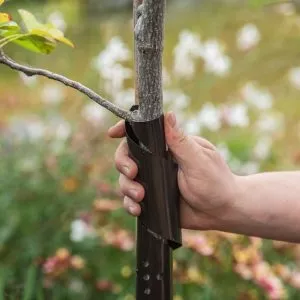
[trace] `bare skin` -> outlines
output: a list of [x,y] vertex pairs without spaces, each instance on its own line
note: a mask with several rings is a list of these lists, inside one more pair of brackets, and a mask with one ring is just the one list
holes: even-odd
[[[217,230],[292,242],[300,242],[300,172],[280,172],[264,173],[246,176],[238,176],[233,174],[221,156],[210,142],[200,137],[185,135],[177,125],[175,116],[172,112],[165,115],[165,132],[167,144],[179,166],[178,177],[178,183],[181,194],[180,208],[181,224],[182,228],[200,230]],[[138,172],[137,165],[128,157],[128,148],[125,138],[119,146],[115,155],[115,164],[120,173],[119,181],[121,190],[124,195],[124,207],[132,216],[137,216],[142,212],[139,203],[144,199],[144,187],[134,180]],[[125,134],[124,121],[121,121],[107,131],[111,138],[122,138]]]

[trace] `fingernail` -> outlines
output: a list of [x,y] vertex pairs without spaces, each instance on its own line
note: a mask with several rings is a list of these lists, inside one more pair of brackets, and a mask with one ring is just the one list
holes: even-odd
[[118,122],[109,128],[109,131],[114,129],[120,127],[121,124],[122,126],[122,120]]
[[137,199],[138,197],[138,192],[134,189],[132,189],[129,191],[132,198]]
[[168,123],[170,126],[170,127],[174,128],[176,125],[176,117],[174,113],[175,112],[169,112],[167,118]]
[[116,128],[121,126],[122,125],[123,127],[123,120],[120,120],[120,121],[116,123],[113,127]]
[[128,208],[130,213],[134,215],[135,213],[135,207],[133,206],[129,206],[129,208]]
[[127,166],[122,166],[122,168],[123,172],[127,175],[129,175],[130,171],[129,167]]

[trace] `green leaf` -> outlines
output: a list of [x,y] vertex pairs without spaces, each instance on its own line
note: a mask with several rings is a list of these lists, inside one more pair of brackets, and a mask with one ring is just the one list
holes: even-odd
[[23,300],[30,300],[34,298],[35,287],[36,285],[37,270],[36,266],[33,265],[28,269],[25,284],[25,288],[24,293]]
[[9,43],[20,38],[26,34],[8,34],[8,35],[4,37],[4,38],[0,40],[0,48],[2,48]]
[[21,30],[17,23],[10,21],[10,17],[6,14],[0,13],[0,36],[5,37],[0,40],[0,49],[6,45],[11,42],[13,42],[29,50],[39,53],[48,54],[54,50],[58,41],[72,47],[74,47],[73,43],[69,39],[65,38],[63,33],[51,24],[43,24],[38,21],[33,14],[25,10],[21,9],[19,13],[27,30],[27,32],[23,34],[16,34]]
[[0,23],[0,30],[3,30],[14,33],[18,32],[20,29],[19,25],[15,22],[11,21],[3,23]]
[[39,23],[33,14],[25,10],[21,9],[18,10],[18,11],[24,23],[24,24],[29,32],[34,29],[41,27],[42,25],[43,24]]
[[71,47],[74,47],[73,43],[69,40],[65,38],[63,32],[62,32],[56,28],[51,24],[42,24],[36,20],[35,16],[29,12],[25,10],[19,10],[19,14],[20,14],[25,25],[29,33],[43,37],[47,39],[53,39],[57,41],[65,44]]
[[64,37],[64,34],[59,30],[53,27],[51,28],[50,26],[52,25],[48,24],[40,28],[32,30],[31,33],[34,34],[47,38],[51,38],[55,39],[55,40],[66,44],[71,47],[74,47],[74,45],[71,41]]
[[40,36],[36,35],[29,35],[25,37],[20,38],[12,42],[28,50],[38,53],[44,54],[48,54],[52,52],[55,48],[56,47],[56,43],[55,42]]
[[5,37],[2,39],[0,39],[0,48],[2,48],[7,45],[7,44],[12,42],[26,49],[37,53],[48,54],[52,52],[55,48],[57,44],[56,43],[54,39],[48,38],[33,34],[19,34],[21,33],[13,34],[11,32],[6,32],[2,34]]

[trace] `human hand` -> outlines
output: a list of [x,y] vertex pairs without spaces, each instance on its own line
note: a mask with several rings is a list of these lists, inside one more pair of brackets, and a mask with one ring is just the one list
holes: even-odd
[[[217,151],[214,145],[201,137],[185,135],[176,124],[176,118],[173,112],[165,114],[165,130],[166,142],[179,167],[178,174],[178,184],[181,195],[180,204],[180,216],[182,228],[191,229],[199,229],[206,230],[219,228],[219,221],[224,213],[233,207],[237,194],[237,183],[236,177],[231,171],[221,156]],[[139,203],[143,200],[145,192],[143,186],[134,180],[138,172],[137,164],[128,156],[128,148],[125,138],[121,143],[116,151],[115,160],[116,167],[120,173],[119,182],[121,191],[124,195],[124,207],[132,215],[137,216],[142,212]],[[125,126],[124,121],[121,121],[107,131],[111,138],[121,138],[125,136]]]

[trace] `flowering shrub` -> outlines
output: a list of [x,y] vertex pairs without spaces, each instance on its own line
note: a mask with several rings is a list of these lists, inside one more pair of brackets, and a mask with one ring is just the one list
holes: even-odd
[[[0,222],[0,295],[7,295],[14,299],[57,299],[134,299],[134,245],[135,227],[134,220],[123,212],[117,181],[118,174],[113,168],[113,152],[117,144],[106,137],[105,131],[114,120],[108,112],[93,103],[87,103],[78,95],[55,83],[32,77],[10,75],[7,70],[1,67],[1,72],[7,80],[0,82],[1,93],[0,200],[1,215]],[[234,172],[244,175],[266,170],[294,169],[300,166],[299,142],[300,114],[299,94],[300,78],[300,64],[297,46],[299,25],[297,16],[290,6],[282,5],[265,12],[238,7],[206,8],[204,12],[181,11],[182,18],[170,16],[166,30],[166,44],[164,66],[164,96],[166,108],[175,111],[184,129],[191,134],[201,134],[216,144]],[[297,299],[300,287],[300,271],[298,267],[300,250],[298,245],[218,232],[201,232],[183,231],[184,248],[175,251],[174,274],[176,286],[175,299]],[[122,19],[102,21],[100,29],[85,28],[85,32],[69,29],[72,40],[85,39],[82,52],[60,49],[42,62],[52,68],[56,68],[63,73],[69,72],[79,79],[102,91],[116,103],[127,108],[133,103],[134,94],[133,85],[131,34],[131,21]],[[52,11],[48,20],[58,25],[62,31],[67,29],[62,12]],[[274,23],[281,24],[280,30],[274,29]]]

